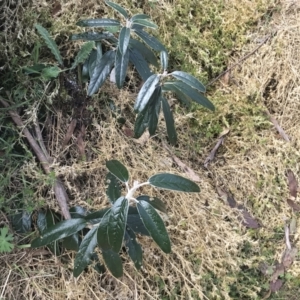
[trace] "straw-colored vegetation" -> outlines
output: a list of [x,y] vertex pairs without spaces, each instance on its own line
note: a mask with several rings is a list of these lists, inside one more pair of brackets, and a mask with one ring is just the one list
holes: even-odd
[[[133,103],[138,91],[136,80],[132,73],[126,88],[120,91],[111,83],[107,82],[99,94],[89,100],[85,141],[85,160],[78,152],[75,134],[66,147],[62,145],[72,117],[73,101],[65,96],[59,81],[48,83],[31,80],[21,72],[21,67],[32,64],[32,54],[35,43],[41,41],[34,29],[34,24],[38,22],[48,29],[66,59],[71,62],[81,44],[68,41],[68,35],[81,31],[75,24],[80,18],[113,17],[114,13],[101,1],[86,1],[64,0],[60,10],[53,9],[58,1],[4,1],[0,4],[0,95],[11,100],[29,130],[37,120],[44,124],[47,132],[46,146],[52,158],[55,174],[61,178],[70,198],[69,206],[80,205],[89,209],[100,209],[108,205],[105,193],[105,160],[118,159],[128,167],[132,177],[141,181],[158,172],[167,172],[190,176],[171,159],[175,156],[196,172],[200,179],[201,192],[197,195],[162,191],[160,196],[167,205],[168,215],[166,222],[172,245],[172,254],[164,255],[149,237],[138,237],[144,249],[143,269],[138,273],[124,253],[124,277],[114,279],[108,272],[101,276],[91,267],[76,280],[72,274],[74,254],[71,250],[58,257],[43,249],[22,249],[20,245],[29,244],[36,232],[25,236],[14,234],[16,246],[11,253],[0,254],[0,299],[165,299],[262,299],[268,294],[270,277],[263,275],[260,270],[261,263],[273,265],[280,260],[285,249],[284,226],[294,218],[299,224],[299,215],[285,202],[289,195],[286,174],[287,169],[291,169],[297,178],[299,174],[300,122],[300,7],[298,1],[283,0],[225,1],[164,0],[160,1],[116,1],[133,13],[146,12],[159,27],[156,33],[170,53],[170,68],[189,72],[207,84],[230,66],[241,60],[234,69],[209,86],[208,97],[216,105],[216,113],[194,106],[188,110],[180,106],[178,101],[171,99],[179,141],[177,147],[163,146],[167,143],[165,127],[160,125],[156,137],[138,142],[128,135],[134,124]],[[1,106],[0,117],[0,186],[0,227],[9,226],[9,215],[21,208],[30,212],[42,207],[60,210],[51,191],[52,175],[44,175],[39,164],[19,130],[14,126],[5,110]],[[277,292],[270,295],[269,299],[298,299],[300,282],[299,255],[282,276],[285,285]],[[217,187],[230,191],[238,203],[242,204],[263,225],[258,229],[248,229],[240,223],[239,213],[227,205],[217,193]],[[223,131],[230,130],[213,161],[205,169],[204,162]],[[120,126],[108,107],[111,100],[121,109],[121,115],[127,119],[125,126]],[[44,63],[55,63],[47,46],[42,46],[39,59]],[[271,122],[267,110],[278,122],[291,141],[284,140]],[[299,250],[299,225],[290,242]],[[245,56],[257,48],[245,61]]]

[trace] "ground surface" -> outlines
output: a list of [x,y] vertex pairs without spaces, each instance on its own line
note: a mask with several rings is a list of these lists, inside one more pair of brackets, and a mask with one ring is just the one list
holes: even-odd
[[[300,7],[298,1],[200,1],[145,1],[141,3],[118,1],[134,13],[147,12],[159,26],[158,35],[170,52],[171,68],[191,72],[207,85],[223,71],[238,62],[231,72],[209,85],[208,96],[217,108],[215,114],[197,107],[187,110],[174,101],[173,108],[179,141],[177,146],[166,149],[166,133],[162,121],[156,137],[137,142],[128,135],[128,129],[132,128],[134,119],[132,107],[137,92],[135,78],[131,79],[127,88],[121,92],[108,82],[101,93],[90,100],[85,147],[86,160],[82,159],[74,136],[64,149],[62,143],[75,108],[61,95],[58,81],[47,84],[30,81],[20,72],[20,68],[32,63],[31,53],[35,42],[39,39],[32,26],[38,22],[48,29],[67,59],[72,58],[80,45],[68,41],[68,36],[80,30],[74,25],[78,19],[114,15],[101,1],[64,1],[61,10],[56,11],[48,1],[5,1],[1,3],[1,52],[3,56],[0,60],[1,95],[5,98],[7,89],[23,117],[24,123],[30,128],[38,116],[43,123],[51,115],[51,124],[46,145],[53,159],[53,167],[64,183],[70,198],[70,206],[80,205],[90,209],[100,209],[108,205],[105,195],[105,160],[118,159],[128,166],[133,178],[142,180],[157,172],[169,172],[189,176],[172,158],[176,157],[197,173],[201,190],[198,196],[165,191],[160,195],[167,204],[168,214],[167,227],[172,243],[172,254],[164,255],[149,238],[139,238],[144,250],[144,264],[142,272],[137,272],[124,254],[125,275],[118,281],[109,274],[100,275],[91,269],[75,280],[72,275],[74,252],[67,253],[68,260],[54,257],[50,252],[42,250],[15,249],[10,253],[0,255],[0,298],[7,299],[231,299],[263,299],[268,293],[270,276],[265,276],[259,271],[262,263],[271,265],[280,260],[285,249],[284,224],[294,219],[299,221],[299,215],[285,202],[289,195],[286,175],[288,168],[299,178],[300,119]],[[49,192],[49,178],[43,174],[38,163],[5,113],[1,109],[1,169],[1,226],[9,224],[7,216],[22,205],[32,212],[44,205],[59,210],[53,194]],[[300,282],[300,265],[298,256],[282,277],[284,285],[278,292],[271,295],[268,299],[298,299]],[[226,204],[217,192],[217,187],[228,191],[263,225],[258,229],[248,229],[240,223],[240,213]],[[126,129],[119,126],[108,107],[109,99],[121,108],[121,114],[127,118]],[[230,130],[214,159],[205,169],[204,162],[224,130]],[[270,113],[289,137],[289,142],[279,134],[266,111]],[[33,235],[24,237],[16,235],[15,240],[19,245],[30,243]],[[51,55],[44,46],[40,55],[42,62],[51,62]],[[299,225],[291,238],[292,244],[299,250]]]

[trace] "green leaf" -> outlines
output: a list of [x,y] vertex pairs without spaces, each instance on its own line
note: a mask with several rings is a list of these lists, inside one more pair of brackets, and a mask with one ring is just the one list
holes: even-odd
[[155,197],[150,197],[146,195],[142,195],[135,198],[138,200],[143,200],[149,203],[156,209],[167,214],[166,206],[165,205],[159,198]]
[[146,81],[152,74],[152,73],[148,65],[148,64],[142,55],[135,49],[129,49],[129,60],[132,62],[143,81]]
[[142,87],[139,93],[134,106],[135,111],[141,112],[142,111],[143,111],[151,97],[154,91],[159,83],[160,78],[158,75],[154,74],[147,79],[147,80]]
[[105,53],[102,57],[99,64],[97,64],[94,68],[93,74],[92,74],[89,85],[88,90],[88,95],[90,96],[97,92],[99,88],[103,85],[107,77],[110,73],[114,63],[115,59],[115,51],[110,50]]
[[191,105],[192,100],[178,89],[174,84],[174,82],[164,82],[162,88],[163,91],[170,91],[175,93],[177,98],[185,105],[188,107],[192,106]]
[[100,64],[101,59],[103,55],[102,50],[102,46],[100,42],[99,41],[96,45],[96,51],[94,48],[92,51],[91,55],[90,55],[88,64],[89,74],[90,78],[91,78],[94,72],[96,66]]
[[127,221],[127,224],[135,233],[143,235],[148,236],[150,235],[148,231],[145,227],[141,219],[137,209],[136,207],[129,206]]
[[79,237],[78,233],[76,233],[63,239],[62,246],[63,247],[67,249],[67,250],[71,250],[78,251],[79,247]]
[[127,50],[123,55],[120,53],[120,49],[117,49],[117,51],[115,59],[115,78],[117,87],[120,89],[122,88],[124,83],[127,71],[129,60],[129,51]]
[[77,40],[96,41],[100,41],[104,39],[107,40],[113,41],[114,43],[118,42],[118,41],[114,35],[112,33],[108,32],[104,32],[100,33],[96,32],[83,32],[85,33],[73,34],[70,38],[70,40]]
[[110,173],[108,173],[106,177],[106,182],[108,185],[106,190],[106,194],[110,202],[113,203],[121,196],[121,190],[118,179],[113,175]]
[[100,223],[103,217],[110,209],[111,208],[106,208],[102,209],[98,211],[93,212],[89,214],[86,217],[85,215],[85,220],[93,224],[95,224]]
[[128,182],[129,178],[129,174],[127,169],[126,168],[122,163],[117,160],[111,160],[106,162],[106,166],[111,173],[121,181],[125,183]]
[[151,17],[145,14],[137,14],[135,15],[131,18],[131,22],[132,22],[138,19],[148,19]]
[[74,206],[69,209],[71,217],[72,218],[84,218],[86,214],[86,209],[84,207],[80,206]]
[[102,250],[102,253],[105,264],[110,271],[114,277],[118,278],[122,276],[123,274],[122,260],[121,259],[118,253],[117,253],[110,249],[106,250]]
[[76,68],[79,64],[84,62],[88,57],[95,46],[95,42],[94,41],[90,41],[90,42],[85,43],[81,48],[76,57],[71,67],[71,69],[72,69]]
[[44,68],[41,73],[42,77],[46,80],[51,80],[53,78],[57,78],[61,71],[62,70],[58,67],[56,66],[52,66],[50,67]]
[[145,131],[148,126],[149,120],[149,114],[148,105],[147,105],[144,110],[137,115],[134,126],[134,137],[137,138],[141,137],[142,135]]
[[149,183],[153,186],[165,189],[177,191],[188,192],[200,192],[200,190],[197,184],[192,181],[181,176],[167,173],[162,173],[153,176],[148,179]]
[[168,67],[168,53],[165,51],[161,51],[160,53],[160,57],[162,69],[164,71],[166,71]]
[[126,53],[129,43],[130,37],[130,32],[131,32],[130,28],[124,27],[122,27],[122,28],[119,35],[119,44],[118,48],[119,48],[121,54],[124,55],[124,53]]
[[108,250],[111,249],[109,242],[108,231],[108,227],[110,214],[111,210],[109,209],[104,215],[102,218],[100,223],[98,227],[97,235],[97,239],[99,247],[104,250]]
[[42,70],[47,67],[45,64],[36,64],[32,66],[23,67],[22,70],[25,74],[30,75],[34,74],[39,75]]
[[162,96],[161,98],[162,102],[163,112],[167,129],[168,136],[169,140],[172,145],[176,145],[177,140],[177,136],[175,127],[173,115],[170,109],[170,107],[167,100]]
[[205,87],[198,79],[191,75],[187,73],[180,71],[175,71],[171,73],[172,76],[179,80],[180,80],[191,87],[196,89],[201,92],[204,93],[206,92],[206,88]]
[[[48,228],[55,225],[60,219],[59,215],[49,208],[46,212],[45,212],[41,210],[38,212],[37,222],[37,226],[40,233],[41,236],[46,230]],[[47,244],[48,249],[55,255],[57,256],[61,254],[61,249],[59,245],[58,241],[54,241],[54,242]]]
[[133,24],[137,24],[142,26],[144,27],[153,28],[151,29],[156,29],[159,27],[156,24],[151,21],[147,19],[141,19],[135,18],[132,22]]
[[95,248],[97,244],[97,227],[93,227],[85,236],[82,241],[79,248],[75,258],[74,264],[74,268],[73,273],[74,277],[78,277],[83,271],[90,263],[90,260]]
[[141,270],[140,269],[142,265],[142,249],[140,245],[136,240],[136,236],[133,231],[129,226],[126,227],[125,236],[125,245],[127,249],[127,251],[137,270]]
[[14,244],[10,243],[13,241],[13,235],[9,234],[8,233],[8,227],[4,227],[0,229],[0,253],[9,252],[11,252],[14,247]]
[[120,26],[120,22],[118,20],[112,19],[104,18],[102,19],[90,19],[82,20],[76,23],[76,25],[83,27],[109,27]]
[[49,32],[43,27],[41,25],[37,24],[36,23],[35,27],[46,43],[48,47],[51,51],[60,65],[63,65],[63,61],[56,43],[55,42],[50,36]]
[[[89,77],[89,59],[87,59],[84,63],[82,67],[81,76],[82,83],[83,81],[84,83],[88,81]],[[92,51],[90,56],[92,55],[93,51]]]
[[149,132],[151,136],[155,134],[157,127],[159,118],[159,114],[161,109],[161,88],[160,86],[156,88],[149,102],[149,109],[148,107],[149,118],[148,122]]
[[85,219],[81,219],[77,218],[79,219],[71,219],[62,221],[48,228],[44,231],[43,230],[42,236],[33,240],[31,246],[33,248],[35,248],[48,245],[49,244],[54,241],[62,239],[68,236],[72,235],[77,232],[84,228],[86,225],[86,223]]
[[113,205],[111,209],[107,231],[110,245],[112,250],[117,253],[120,251],[122,245],[125,229],[127,219],[128,211],[128,200],[124,197],[120,197]]
[[147,202],[143,200],[140,200],[137,204],[137,208],[140,216],[145,226],[153,239],[162,250],[166,253],[170,253],[171,251],[171,246],[169,237],[162,219],[161,218],[154,208]]
[[149,35],[149,34],[142,30],[138,28],[132,27],[132,28],[137,35],[151,48],[157,51],[166,51],[165,47],[154,37]]
[[119,5],[115,3],[109,1],[105,1],[105,3],[114,9],[122,15],[123,15],[125,19],[128,19],[128,15],[125,9]]
[[143,58],[151,64],[157,67],[159,66],[158,64],[156,55],[152,52],[149,48],[139,41],[135,39],[131,38],[129,43],[129,47],[136,52],[139,52],[143,57]]
[[204,96],[200,93],[188,85],[184,83],[179,81],[175,81],[174,84],[180,91],[189,97],[194,101],[211,110],[212,111],[216,110],[215,109],[214,105]]
[[12,224],[13,229],[18,233],[26,233],[30,231],[31,231],[32,221],[32,213],[30,213],[26,211],[23,211],[10,216],[10,220]]

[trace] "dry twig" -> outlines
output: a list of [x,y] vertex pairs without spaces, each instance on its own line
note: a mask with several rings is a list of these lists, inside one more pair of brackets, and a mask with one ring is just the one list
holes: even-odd
[[[20,127],[25,136],[34,152],[38,158],[46,174],[50,174],[51,170],[50,165],[50,157],[46,150],[46,149],[43,143],[39,125],[36,125],[35,129],[37,134],[40,146],[36,141],[28,129],[24,125],[21,118],[17,112],[12,110],[8,110],[9,113],[12,119],[17,126]],[[68,197],[63,185],[60,180],[61,179],[56,178],[54,185],[54,192],[62,213],[65,219],[70,219],[71,217],[69,211],[67,201],[68,203]],[[0,96],[0,101],[5,108],[9,108],[9,104],[5,99]]]

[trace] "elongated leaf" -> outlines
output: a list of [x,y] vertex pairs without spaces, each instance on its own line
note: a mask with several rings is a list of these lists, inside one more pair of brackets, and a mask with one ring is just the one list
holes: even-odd
[[157,127],[159,118],[159,114],[161,109],[161,88],[160,86],[156,88],[149,102],[150,102],[148,110],[149,115],[149,119],[148,124],[149,132],[151,136],[155,134]]
[[86,222],[85,219],[81,219],[77,218],[79,219],[71,219],[63,221],[60,222],[48,228],[43,232],[42,236],[32,241],[31,247],[34,248],[44,246],[49,244],[54,241],[62,239],[68,236],[72,235],[77,232],[84,228],[86,226]]
[[105,264],[110,271],[114,277],[118,278],[122,276],[123,274],[122,260],[121,259],[118,253],[117,253],[110,249],[106,250],[102,250],[102,254]]
[[71,69],[72,69],[76,68],[78,64],[82,63],[87,59],[90,54],[92,50],[95,46],[95,42],[94,41],[90,41],[90,42],[85,43],[81,48],[76,57],[71,67]]
[[129,174],[127,169],[122,163],[117,160],[111,160],[106,162],[106,166],[111,173],[121,181],[125,183],[126,182],[127,182],[129,178]]
[[140,216],[145,226],[153,239],[162,250],[166,253],[170,253],[171,251],[171,246],[169,237],[162,219],[161,218],[154,208],[147,202],[143,200],[140,200],[137,204],[137,208]]
[[[53,226],[58,220],[58,217],[55,212],[49,209],[45,212],[41,210],[38,213],[37,222],[37,226],[40,233],[41,236],[45,230],[49,227]],[[48,244],[47,246],[50,251],[55,255],[57,256],[61,254],[61,249],[60,249],[58,241],[54,241],[54,242]]]
[[63,65],[63,61],[56,43],[55,42],[50,36],[49,32],[43,27],[41,25],[37,24],[36,23],[35,27],[46,43],[48,47],[51,51],[60,65],[62,66]]
[[137,14],[135,15],[131,18],[131,22],[132,22],[138,19],[148,19],[151,17],[145,14]]
[[127,251],[137,270],[141,270],[140,269],[142,265],[142,249],[140,245],[136,240],[136,237],[132,229],[128,226],[126,227],[125,236],[125,243],[127,250]]
[[146,61],[143,57],[137,50],[133,48],[134,49],[129,49],[129,59],[134,66],[144,82],[145,81],[152,75],[152,73]]
[[159,66],[158,64],[156,55],[146,46],[141,42],[138,40],[131,38],[129,43],[129,47],[142,55],[146,61],[153,65],[157,67]]
[[112,250],[117,253],[120,251],[122,245],[125,229],[127,219],[128,211],[128,200],[124,197],[120,197],[114,204],[111,209],[108,226],[108,231],[107,229],[109,241]]
[[165,189],[178,191],[187,192],[200,192],[200,190],[197,184],[190,180],[185,178],[178,175],[166,173],[162,173],[153,176],[148,179],[149,183],[153,186]]
[[179,81],[175,81],[174,84],[181,92],[185,94],[189,97],[194,101],[211,110],[212,111],[216,110],[215,109],[214,105],[204,96],[193,88],[192,88],[188,85],[184,83]]
[[149,120],[149,113],[148,106],[146,106],[144,110],[137,115],[134,126],[134,137],[137,138],[141,137],[142,135],[145,131],[148,126]]
[[172,76],[179,80],[180,80],[191,87],[196,89],[201,92],[204,93],[206,92],[206,88],[198,79],[191,75],[187,73],[180,71],[175,71],[171,73]]
[[112,19],[104,18],[102,19],[90,19],[82,20],[76,23],[76,25],[83,27],[109,27],[120,26],[120,22],[118,20]]
[[[134,27],[131,28],[135,30],[134,31],[149,47],[157,51],[166,51],[165,47],[154,37],[149,35],[149,34],[142,30],[138,28]],[[138,24],[133,24],[136,25],[140,25]]]
[[129,206],[127,221],[127,224],[135,233],[147,236],[151,236],[150,235],[148,231],[145,227],[141,219],[137,209],[136,207]]
[[124,27],[122,27],[122,28],[119,35],[119,44],[118,48],[119,48],[121,54],[124,55],[122,54],[126,53],[129,44],[130,36],[130,32],[131,32],[130,28]]
[[163,111],[166,125],[167,129],[168,136],[169,140],[172,145],[176,145],[177,139],[177,135],[175,127],[173,115],[170,109],[170,107],[167,100],[162,96],[161,98],[162,102]]
[[109,208],[106,208],[102,209],[98,211],[93,212],[89,214],[86,217],[85,215],[85,220],[93,224],[95,224],[100,223],[105,214],[111,209]]
[[126,51],[123,55],[120,53],[120,49],[118,49],[116,54],[115,61],[115,79],[117,87],[120,89],[122,88],[124,83],[127,71],[129,60],[129,52],[127,49]]
[[109,209],[102,218],[100,223],[98,227],[97,236],[97,241],[100,248],[104,250],[108,250],[111,249],[109,242],[108,232],[108,228],[110,213],[110,209]]
[[122,15],[123,15],[125,19],[128,19],[128,15],[125,9],[119,5],[115,3],[109,1],[105,1],[105,3],[114,9]]
[[96,51],[94,48],[92,51],[91,55],[90,55],[88,64],[89,74],[90,78],[91,78],[94,72],[96,66],[100,64],[102,56],[103,56],[102,50],[102,46],[100,42],[99,41],[96,45]]
[[110,202],[113,203],[121,196],[121,190],[118,179],[113,175],[110,173],[108,173],[106,177],[106,182],[108,185],[107,184],[106,194]]
[[85,33],[73,34],[70,38],[70,40],[76,40],[95,41],[100,41],[104,39],[109,40],[117,41],[117,40],[114,36],[114,35],[108,32],[101,33],[95,32],[83,32]]
[[32,219],[32,213],[30,213],[26,211],[24,211],[16,213],[10,217],[10,221],[11,221],[13,229],[18,233],[26,233],[30,231],[31,231]]
[[[84,83],[88,81],[89,77],[89,59],[87,59],[82,66],[81,77],[82,82]],[[93,52],[93,49],[90,55],[91,56]]]
[[51,67],[47,67],[43,69],[41,73],[42,77],[46,80],[50,80],[54,78],[57,78],[62,70],[59,67],[55,66],[49,66]]
[[79,247],[79,237],[78,233],[76,233],[63,239],[62,246],[68,250],[71,250],[78,251]]
[[95,248],[97,244],[97,227],[94,227],[86,234],[80,245],[78,252],[75,257],[73,275],[77,278],[90,263],[90,260]]
[[133,24],[137,24],[142,26],[144,27],[153,28],[151,29],[156,29],[159,27],[156,24],[151,21],[147,19],[139,19],[135,18],[133,21]]
[[73,206],[75,207],[71,207],[69,211],[70,211],[71,218],[84,218],[86,214],[87,210],[84,207],[80,206]]
[[142,111],[143,111],[152,95],[157,86],[159,82],[160,78],[158,75],[154,74],[150,76],[144,84],[139,93],[134,106],[135,111],[141,112]]
[[163,212],[167,214],[166,206],[165,205],[159,198],[155,197],[150,197],[146,195],[142,195],[135,198],[138,200],[143,200],[151,204],[154,208]]
[[175,93],[177,97],[182,103],[188,107],[192,106],[191,105],[192,100],[186,95],[179,90],[174,84],[174,82],[164,82],[163,86],[162,87],[163,92],[166,91],[170,91]]
[[168,53],[165,51],[161,51],[160,53],[160,57],[162,69],[164,71],[166,71],[168,67]]
[[115,57],[115,51],[110,50],[103,55],[100,61],[100,63],[95,66],[94,71],[91,77],[90,83],[88,89],[88,95],[90,96],[97,92],[100,87],[101,87],[108,76],[109,75],[114,63]]

